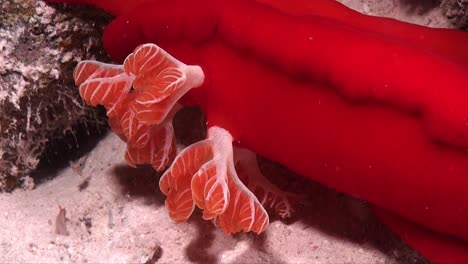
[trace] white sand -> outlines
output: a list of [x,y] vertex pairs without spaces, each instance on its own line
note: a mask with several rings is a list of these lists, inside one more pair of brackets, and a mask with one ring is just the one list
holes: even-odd
[[[264,235],[243,234],[228,236],[213,227],[212,223],[203,221],[197,212],[187,224],[174,224],[168,216],[164,204],[165,197],[160,193],[157,185],[158,177],[150,168],[130,169],[121,158],[126,146],[113,134],[108,134],[88,156],[81,176],[71,167],[61,170],[53,180],[39,185],[32,191],[18,190],[11,194],[1,194],[0,233],[0,262],[109,262],[116,263],[145,261],[145,257],[162,248],[160,263],[200,262],[205,263],[238,263],[267,262],[304,263],[312,260],[316,263],[390,263],[401,253],[400,245],[391,235],[376,224],[362,203],[329,191],[313,183],[306,189],[312,194],[307,205],[300,210],[297,221],[287,224],[274,220]],[[66,208],[68,236],[56,235],[55,228],[59,206]],[[80,185],[90,176],[88,187],[80,192]],[[378,245],[379,240],[390,241],[388,246]],[[377,248],[383,248],[392,253],[389,257]]]

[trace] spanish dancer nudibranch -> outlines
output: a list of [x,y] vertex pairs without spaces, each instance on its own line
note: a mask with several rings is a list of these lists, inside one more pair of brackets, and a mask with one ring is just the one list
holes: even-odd
[[[288,218],[293,212],[293,195],[282,191],[264,179],[257,167],[254,152],[284,165],[293,171],[337,190],[365,200],[373,205],[379,218],[422,254],[435,262],[468,262],[468,154],[466,150],[468,146],[468,33],[454,30],[428,28],[388,19],[366,16],[350,10],[334,1],[276,0],[197,1],[185,0],[144,0],[127,6],[123,0],[112,6],[109,1],[89,1],[70,1],[91,3],[114,13],[116,18],[105,31],[104,42],[107,51],[116,62],[125,58],[122,66],[82,60],[78,65],[74,76],[83,98],[88,104],[106,106],[111,128],[127,143],[126,159],[130,165],[149,163],[158,171],[166,170],[160,180],[161,191],[167,196],[166,205],[172,219],[177,222],[186,221],[196,206],[203,211],[203,217],[229,233],[244,231],[263,232],[268,226],[268,210]],[[183,105],[197,105],[204,110],[208,123],[207,138],[188,147],[176,156],[172,118]]]

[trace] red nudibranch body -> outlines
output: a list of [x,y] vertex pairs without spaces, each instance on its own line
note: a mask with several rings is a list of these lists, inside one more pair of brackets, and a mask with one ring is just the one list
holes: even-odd
[[[245,0],[231,1],[148,1],[117,17],[106,31],[104,38],[106,50],[119,61],[138,45],[147,42],[156,43],[173,56],[167,63],[174,72],[170,76],[188,91],[187,80],[193,80],[186,65],[200,65],[204,75],[182,101],[200,105],[206,113],[209,127],[223,127],[244,147],[285,165],[296,172],[338,190],[366,200],[378,208],[379,216],[415,248],[435,262],[468,262],[468,192],[468,154],[465,150],[468,146],[468,52],[461,44],[468,42],[468,34],[452,30],[430,29],[391,20],[367,17],[349,10],[333,1],[318,1],[318,7],[309,5],[302,1],[263,0],[276,8]],[[261,232],[264,228],[265,213],[260,207],[266,204],[242,189],[235,170],[229,161],[234,154],[219,154],[230,139],[219,135],[220,130],[212,130],[208,139],[182,153],[161,180],[161,188],[168,197],[167,205],[176,220],[184,221],[191,213],[195,205],[204,210],[204,219],[210,219],[229,233],[243,230]],[[150,55],[140,57],[136,69],[119,70],[106,66],[106,73],[80,79],[77,83],[96,90],[95,77],[111,77],[122,81],[122,103],[113,101],[107,106],[125,119],[110,119],[111,125],[123,139],[136,146],[146,146],[148,133],[156,123],[165,128],[166,133],[154,132],[164,142],[173,142],[166,137],[172,129],[165,116],[172,115],[167,111],[151,124],[154,108],[130,101],[151,89],[134,87],[134,92],[125,97],[130,88],[127,83],[139,78],[141,86],[162,87],[153,84],[150,75],[140,74],[146,69]],[[135,165],[144,160],[159,168],[168,164],[173,148],[168,152],[152,158],[143,155],[145,151],[128,151],[127,155],[143,154],[133,158]],[[233,210],[232,204],[227,203],[227,192],[251,202],[250,207]],[[257,216],[258,221],[246,221],[236,226],[227,219],[234,216],[242,218],[244,212]],[[168,95],[153,102],[172,105],[182,96],[181,92],[176,96]],[[222,197],[213,197],[199,188],[206,185]],[[145,46],[136,50],[129,58],[133,58],[152,48]],[[215,172],[222,170],[228,177],[220,182]],[[201,165],[187,168],[179,166],[184,162]],[[178,198],[188,202],[182,206],[174,203]],[[92,64],[83,63],[84,67],[92,67],[90,73],[97,72]],[[192,181],[179,175],[195,175]],[[135,125],[128,125],[127,120],[135,120]],[[133,60],[127,58],[124,66]]]

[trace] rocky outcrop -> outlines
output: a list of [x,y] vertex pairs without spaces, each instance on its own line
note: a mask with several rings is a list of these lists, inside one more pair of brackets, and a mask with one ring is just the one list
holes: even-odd
[[28,176],[37,166],[48,144],[75,133],[76,128],[85,126],[89,128],[105,124],[104,119],[93,109],[89,108],[83,103],[73,82],[72,71],[77,62],[87,58],[107,60],[100,41],[103,28],[111,18],[101,12],[82,7],[50,6],[41,1],[32,0],[12,1],[14,0],[0,1],[0,190],[10,190],[26,182],[31,186],[31,180]]
[[458,28],[466,30],[468,30],[468,0],[443,0],[441,6],[449,20]]

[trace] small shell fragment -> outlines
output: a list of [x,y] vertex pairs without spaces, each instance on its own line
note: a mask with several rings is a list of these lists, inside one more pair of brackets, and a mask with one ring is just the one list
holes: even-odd
[[63,207],[59,206],[59,212],[56,218],[55,225],[55,230],[56,234],[61,235],[68,236],[69,234],[69,233],[66,226],[66,209]]

